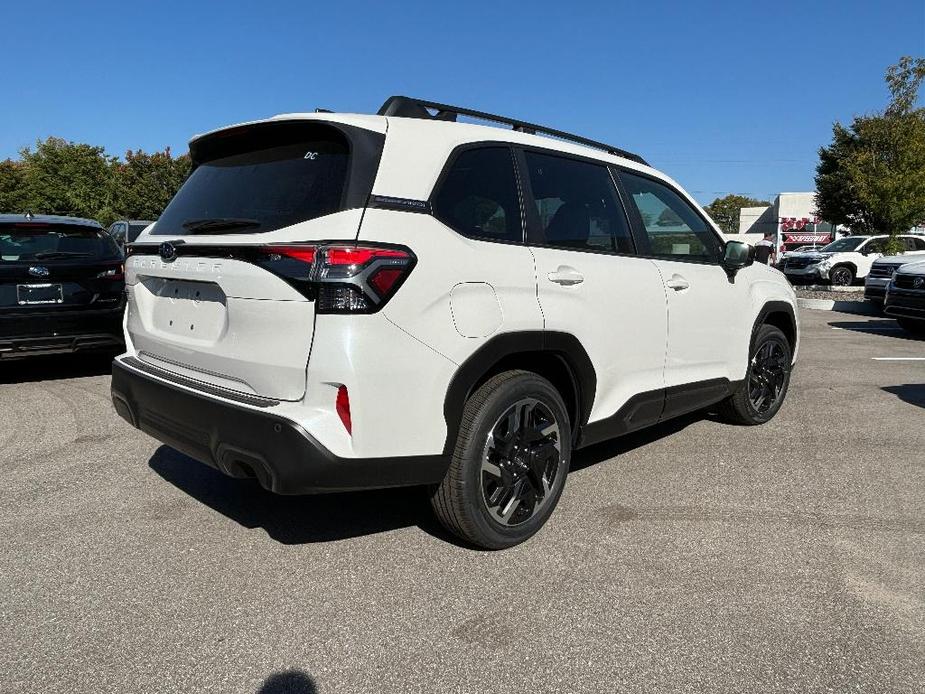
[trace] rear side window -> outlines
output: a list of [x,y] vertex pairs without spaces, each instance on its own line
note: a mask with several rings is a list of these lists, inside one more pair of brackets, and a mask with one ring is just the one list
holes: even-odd
[[30,262],[47,260],[90,259],[113,259],[121,257],[121,253],[112,237],[105,230],[83,226],[31,224],[15,225],[0,225],[0,263],[13,262]]
[[918,251],[925,250],[925,239],[914,238],[910,237],[906,237],[902,239],[905,250],[910,251]]
[[465,150],[457,156],[440,183],[433,199],[433,209],[436,217],[459,233],[469,237],[508,241],[522,241],[523,234],[519,200],[511,150],[505,147],[490,147]]
[[666,186],[646,177],[638,176],[622,171],[620,176],[641,217],[650,245],[652,255],[714,261],[719,257],[719,241],[701,216],[675,192]]
[[534,203],[546,244],[557,247],[630,253],[634,250],[626,218],[609,171],[605,166],[529,151],[525,154]]
[[221,234],[266,232],[323,216],[343,209],[351,148],[345,135],[333,127],[320,124],[306,124],[299,126],[256,127],[216,134],[199,146],[194,154],[194,170],[161,215],[154,233],[175,235],[217,233]]

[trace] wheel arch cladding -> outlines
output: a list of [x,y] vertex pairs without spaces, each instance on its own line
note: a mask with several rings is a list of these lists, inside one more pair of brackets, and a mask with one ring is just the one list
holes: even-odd
[[797,328],[794,310],[789,303],[781,301],[772,301],[766,303],[762,308],[753,326],[750,346],[754,347],[754,340],[761,325],[766,324],[773,325],[782,331],[787,339],[792,352],[796,349]]
[[571,420],[573,441],[587,421],[596,391],[596,374],[590,358],[578,339],[567,333],[537,331],[521,331],[497,335],[487,341],[460,365],[448,386],[444,409],[447,431],[444,453],[448,455],[453,453],[463,409],[470,395],[491,377],[504,371],[519,370],[531,371],[549,380],[562,396]]

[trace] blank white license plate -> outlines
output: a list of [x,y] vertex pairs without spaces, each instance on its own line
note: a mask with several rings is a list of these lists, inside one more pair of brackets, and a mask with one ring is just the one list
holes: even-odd
[[19,305],[54,304],[59,304],[63,302],[63,292],[61,284],[46,284],[33,284],[17,285],[17,300]]

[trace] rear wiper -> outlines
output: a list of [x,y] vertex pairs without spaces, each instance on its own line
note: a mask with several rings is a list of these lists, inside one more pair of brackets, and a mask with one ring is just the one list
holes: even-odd
[[226,218],[208,218],[187,220],[181,224],[184,228],[194,233],[199,232],[211,232],[230,229],[240,229],[261,226],[260,220],[245,218]]
[[42,252],[34,254],[32,257],[36,259],[68,258],[69,257],[88,257],[94,254],[82,252],[52,251],[54,252]]

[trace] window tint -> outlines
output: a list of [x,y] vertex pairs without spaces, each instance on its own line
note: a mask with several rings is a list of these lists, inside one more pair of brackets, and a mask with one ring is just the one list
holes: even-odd
[[883,253],[887,239],[872,239],[858,249],[865,253]]
[[708,260],[718,259],[719,241],[700,215],[676,193],[666,186],[647,178],[621,171],[621,178],[640,214],[649,239],[652,253],[658,256],[680,256]]
[[925,239],[915,238],[914,240],[913,238],[914,246],[913,250],[925,250]]
[[145,228],[150,225],[147,223],[140,224],[130,224],[126,236],[128,242],[134,242]]
[[345,135],[328,126],[307,123],[301,127],[264,128],[217,136],[217,141],[198,164],[160,217],[155,233],[165,235],[266,232],[342,210],[348,175],[349,146]]
[[925,250],[925,240],[917,238],[907,237],[903,237],[901,240],[906,251],[914,251]]
[[608,169],[604,166],[529,151],[525,153],[530,182],[537,213],[546,243],[558,247],[614,251],[622,253],[633,253],[634,249],[624,212]]
[[0,225],[0,262],[17,262],[66,259],[73,258],[111,259],[120,257],[120,252],[113,238],[104,230],[85,226],[29,224]]
[[461,234],[473,237],[512,241],[522,241],[522,227],[519,202],[511,152],[506,146],[464,150],[451,165],[435,196],[433,206],[436,217]]

